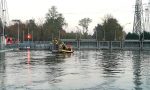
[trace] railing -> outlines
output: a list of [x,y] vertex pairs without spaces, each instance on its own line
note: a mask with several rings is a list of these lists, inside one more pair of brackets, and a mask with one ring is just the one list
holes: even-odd
[[[97,41],[94,39],[84,39],[80,40],[72,39],[62,39],[62,40],[65,44],[69,44],[70,45],[75,49],[116,49],[133,50],[131,49],[137,50],[141,49],[146,50],[150,50],[150,41],[146,40],[148,41],[145,41],[141,42],[137,40],[133,40],[117,41]],[[19,43],[19,48],[25,49],[29,47],[32,49],[45,49],[49,50],[52,49],[52,45],[53,46],[51,41],[33,41],[35,42],[29,41],[25,41],[27,42]],[[13,44],[15,45],[6,45],[6,48],[14,48],[18,47],[18,44]]]

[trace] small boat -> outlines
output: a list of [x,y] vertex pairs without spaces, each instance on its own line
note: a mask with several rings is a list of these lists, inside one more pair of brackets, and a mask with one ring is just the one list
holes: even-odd
[[[68,46],[63,43],[64,42],[58,41],[54,41],[52,51],[52,53],[73,53],[74,51],[69,44],[69,46]],[[59,43],[60,42],[62,43]]]
[[54,43],[52,50],[53,53],[73,53],[75,51],[69,46],[64,45],[66,44],[55,45]]
[[72,49],[68,50],[63,50],[65,49],[60,50],[56,50],[54,49],[53,48],[52,53],[73,53],[74,51]]
[[71,48],[69,47],[66,48],[68,49],[61,49],[63,48],[56,49],[52,49],[52,53],[73,53],[75,51]]
[[61,50],[61,52],[66,53],[71,53],[75,52],[71,49],[72,50]]

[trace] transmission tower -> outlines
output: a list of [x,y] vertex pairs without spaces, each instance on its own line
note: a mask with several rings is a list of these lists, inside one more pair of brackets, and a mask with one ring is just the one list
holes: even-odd
[[0,3],[0,21],[2,25],[1,24],[2,29],[1,33],[4,37],[5,33],[5,27],[7,23],[8,19],[8,15],[7,4],[6,0],[1,0]]
[[149,9],[147,7],[145,10],[145,31],[149,31],[150,27],[149,24],[150,26],[149,22],[150,24],[149,19]]
[[146,31],[150,32],[150,0],[149,0],[148,5],[145,10],[145,31]]
[[134,18],[133,29],[133,33],[135,33],[139,35],[144,31],[144,24],[143,11],[142,0],[136,0],[135,9]]

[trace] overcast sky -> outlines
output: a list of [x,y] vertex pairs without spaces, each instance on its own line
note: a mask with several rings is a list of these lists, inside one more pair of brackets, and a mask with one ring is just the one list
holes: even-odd
[[[52,6],[56,6],[59,13],[62,13],[65,18],[65,19],[68,24],[67,32],[68,31],[78,30],[76,28],[78,25],[79,20],[83,18],[88,17],[92,19],[92,22],[89,27],[89,33],[93,32],[93,28],[99,23],[101,24],[103,19],[105,15],[110,14],[117,19],[122,26],[123,26],[125,31],[127,32],[131,31],[132,33],[132,26],[134,13],[134,9],[135,1],[137,0],[7,0],[7,4],[9,15],[9,20],[15,19],[19,19],[23,21],[31,19],[35,19],[37,23],[38,22],[42,21],[38,19],[44,19],[46,15],[46,14],[51,7]],[[147,0],[143,0],[143,3],[145,4],[149,1]]]

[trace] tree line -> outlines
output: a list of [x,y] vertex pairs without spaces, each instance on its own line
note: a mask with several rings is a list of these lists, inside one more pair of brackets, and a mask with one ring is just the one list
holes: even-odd
[[150,32],[145,31],[140,34],[140,35],[135,33],[131,33],[129,32],[126,36],[126,40],[150,40]]
[[[28,20],[25,22],[20,21],[22,20],[18,20],[18,22],[14,22],[14,24],[7,26],[5,26],[5,35],[17,39],[18,37],[18,26],[19,28],[19,38],[21,41],[26,40],[24,41],[28,40],[27,35],[30,34],[32,35],[32,39],[29,40],[38,41],[50,41],[55,38],[68,39],[96,39],[100,41],[106,40],[107,41],[113,41],[115,40],[120,41],[126,39],[138,39],[139,37],[139,35],[132,33],[130,33],[126,34],[123,30],[123,28],[113,16],[109,15],[105,16],[102,24],[97,24],[93,30],[93,35],[90,35],[88,34],[89,26],[92,21],[92,19],[88,18],[84,18],[80,20],[79,21],[78,27],[76,27],[78,30],[74,32],[65,32],[67,31],[63,28],[65,27],[69,26],[68,25],[65,20],[65,19],[62,14],[58,12],[56,7],[54,6],[52,6],[48,11],[48,12],[46,15],[45,21],[40,21],[44,23],[37,24],[34,19]],[[145,39],[150,39],[150,33],[146,32],[145,31],[143,36],[141,33],[140,38],[141,38],[144,36]],[[0,18],[0,32],[2,35],[2,22]]]

